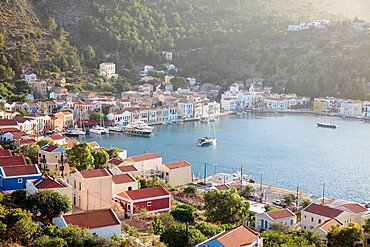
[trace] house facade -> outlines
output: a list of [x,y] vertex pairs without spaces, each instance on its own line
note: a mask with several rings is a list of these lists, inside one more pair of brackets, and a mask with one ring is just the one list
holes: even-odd
[[171,194],[161,186],[156,187],[152,187],[138,190],[126,191],[115,195],[115,200],[119,201],[121,205],[125,211],[127,216],[131,217],[139,214],[144,209],[149,213],[163,212],[170,211],[171,205]]
[[276,210],[265,212],[266,213],[257,214],[255,220],[255,226],[256,230],[265,230],[269,231],[270,230],[272,225],[280,223],[286,226],[287,226],[288,230],[291,231],[295,230],[296,226],[297,218],[295,214],[288,209],[279,209],[281,210]]
[[191,164],[184,160],[181,161],[173,162],[164,164],[159,167],[159,170],[163,171],[163,177],[165,181],[169,183],[173,186],[180,186],[188,184],[192,181],[191,168]]

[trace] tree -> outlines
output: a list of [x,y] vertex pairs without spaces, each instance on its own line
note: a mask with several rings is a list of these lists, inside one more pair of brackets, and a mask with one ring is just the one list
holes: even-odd
[[26,193],[26,191],[22,190],[16,190],[12,192],[11,197],[11,201],[15,204],[21,206],[25,206],[27,198]]
[[161,213],[159,217],[164,227],[167,228],[174,224],[174,219],[170,213]]
[[206,193],[204,197],[205,208],[205,215],[209,221],[214,222],[218,222],[224,224],[240,224],[244,223],[248,217],[248,211],[250,206],[249,202],[244,202],[244,199],[237,194],[235,189],[223,191],[219,191],[214,188]]
[[57,24],[54,18],[48,17],[46,21],[47,28],[49,32],[52,32],[56,30],[57,28]]
[[304,208],[310,205],[311,203],[312,202],[308,199],[304,199],[300,204],[300,206]]
[[242,195],[246,197],[250,197],[253,192],[255,191],[254,187],[250,185],[247,185],[243,187],[242,191]]
[[370,219],[365,219],[365,221],[363,227],[364,232],[369,233],[370,233]]
[[188,186],[184,188],[184,193],[187,194],[196,194],[197,192],[197,187],[193,185],[189,186]]
[[183,77],[175,77],[170,80],[171,84],[172,83],[174,90],[177,90],[179,88],[183,88],[188,87],[188,84],[185,78]]
[[206,238],[199,230],[192,226],[188,226],[188,235],[186,230],[186,226],[182,225],[173,225],[171,226],[165,230],[163,232],[160,236],[160,241],[164,242],[167,246],[176,247],[181,247],[186,246],[185,242],[186,244],[188,241],[188,246],[195,246],[200,243],[206,240]]
[[47,144],[58,146],[58,144],[52,140],[42,139],[43,140],[39,140],[36,144],[40,147],[42,147],[46,145]]
[[194,222],[194,218],[193,213],[197,210],[192,206],[187,204],[177,205],[176,209],[172,210],[170,213],[176,221],[183,223],[190,223]]
[[195,228],[201,231],[203,235],[207,236],[205,237],[210,237],[214,236],[224,230],[220,227],[213,224],[206,223],[202,222],[202,223],[196,225]]
[[314,245],[315,247],[319,247],[324,246],[324,245],[321,239],[321,236],[313,231],[314,230],[307,230],[302,233],[302,237],[305,238],[310,245]]
[[0,51],[4,49],[4,36],[1,32],[0,35]]
[[282,223],[273,223],[275,224],[271,224],[270,227],[271,230],[274,231],[283,233],[287,233],[289,229],[287,225],[285,225]]
[[90,116],[90,120],[95,121],[97,123],[101,123],[102,121],[106,121],[106,118],[104,114],[100,112],[96,112],[98,113],[92,113]]
[[85,47],[83,51],[84,59],[85,59],[85,63],[89,66],[95,66],[96,55],[95,51],[92,46],[89,45]]
[[65,240],[59,237],[50,237],[47,235],[42,235],[42,236],[38,238],[33,242],[32,247],[56,247],[54,246],[63,247],[67,247],[67,244]]
[[33,163],[37,163],[38,161],[39,146],[37,145],[24,145],[20,147],[20,152],[29,158],[30,158]]
[[97,149],[93,149],[92,148],[91,153],[94,159],[94,164],[95,168],[100,168],[104,165],[106,164],[109,159],[109,155],[105,150]]
[[68,159],[68,163],[71,167],[75,167],[79,170],[86,170],[94,167],[94,158],[91,153],[89,144],[87,143],[82,143],[78,144],[74,144],[74,145],[71,149],[67,151]]
[[66,195],[61,195],[60,193],[50,190],[39,190],[34,194],[30,196],[30,201],[32,206],[35,211],[40,213],[42,217],[43,217],[51,223],[51,219],[63,213],[69,212],[71,209],[71,203],[69,199]]
[[29,218],[25,218],[21,219],[15,223],[13,228],[15,233],[14,235],[18,241],[27,246],[28,246],[37,235],[37,233],[39,229],[38,225],[37,225],[31,221],[33,220]]
[[109,156],[110,159],[114,158],[118,158],[119,156],[119,148],[115,147],[108,149],[107,152]]
[[283,198],[283,199],[285,202],[288,208],[289,207],[292,205],[293,201],[293,199],[291,195],[285,195]]
[[346,226],[342,227],[335,225],[337,226],[332,226],[332,230],[327,234],[328,243],[327,247],[335,247],[339,246],[344,247],[358,247],[362,246],[362,232],[360,227],[357,223],[351,222]]
[[154,218],[152,223],[151,226],[154,234],[161,234],[164,228],[164,227],[159,217],[156,215]]

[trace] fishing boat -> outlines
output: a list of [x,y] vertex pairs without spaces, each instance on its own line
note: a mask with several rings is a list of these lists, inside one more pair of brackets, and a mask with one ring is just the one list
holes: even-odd
[[338,127],[339,126],[334,123],[317,123],[317,127],[330,128],[337,129]]
[[73,137],[77,137],[81,135],[86,135],[86,131],[78,129],[72,129],[70,130],[66,130],[68,131],[64,134],[67,136]]
[[110,132],[122,132],[123,128],[123,127],[118,125],[116,126],[111,126],[107,128]]
[[201,138],[200,138],[196,141],[196,145],[199,146],[204,146],[215,145],[217,144],[216,131],[215,133],[214,123],[213,125],[214,137],[211,137],[211,133],[210,126],[209,124],[208,129],[209,131],[208,136]]

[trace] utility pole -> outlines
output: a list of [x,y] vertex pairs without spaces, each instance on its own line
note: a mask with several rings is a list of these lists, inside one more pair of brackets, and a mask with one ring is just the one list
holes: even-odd
[[204,166],[204,186],[206,186],[206,177],[207,171],[206,173],[207,164],[205,161]]
[[296,200],[296,206],[298,209],[298,205],[299,199],[298,201],[299,193],[299,188],[297,185],[297,189]]
[[241,171],[240,184],[243,185],[243,167],[241,164]]
[[322,199],[322,204],[325,205],[325,182],[323,182],[323,186]]

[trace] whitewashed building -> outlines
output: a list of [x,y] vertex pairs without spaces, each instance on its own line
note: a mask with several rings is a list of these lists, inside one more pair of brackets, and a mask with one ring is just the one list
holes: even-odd
[[350,101],[342,102],[341,101],[340,108],[340,114],[345,117],[357,117],[362,115],[362,102],[360,101],[354,101],[348,100]]

